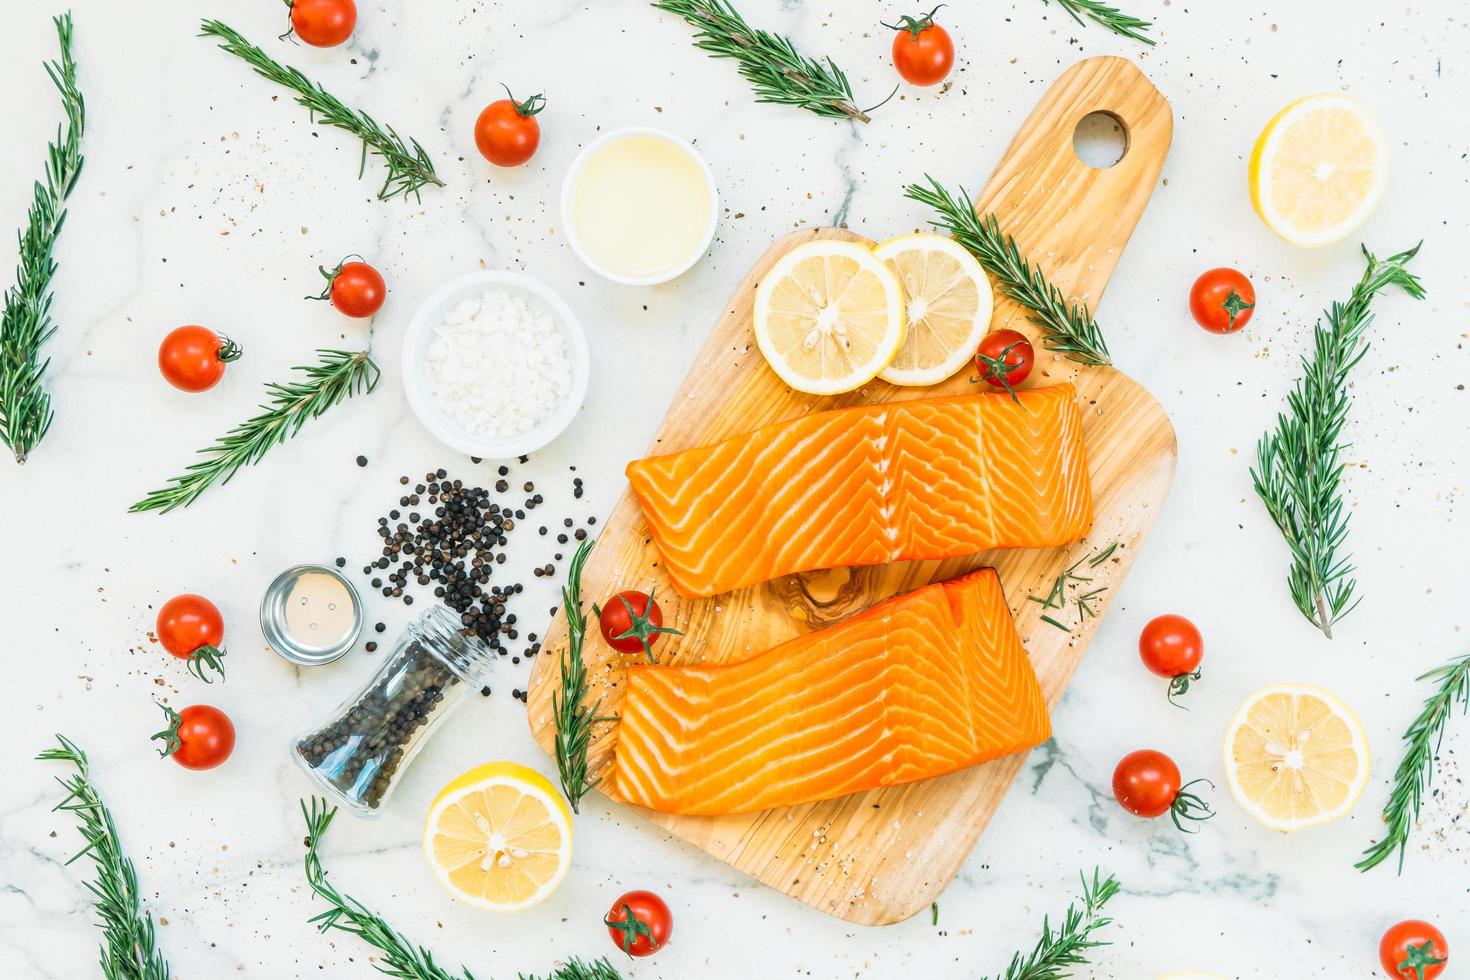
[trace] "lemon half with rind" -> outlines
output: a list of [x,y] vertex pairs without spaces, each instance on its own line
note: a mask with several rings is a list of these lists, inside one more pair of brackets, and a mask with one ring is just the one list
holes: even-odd
[[892,359],[904,337],[906,320],[904,292],[896,274],[863,243],[819,238],[796,246],[776,262],[755,290],[754,329],[759,349],[777,375],[792,388],[809,394],[830,395],[853,390],[872,380]]
[[1306,247],[1320,247],[1340,240],[1352,233],[1379,203],[1386,187],[1388,170],[1387,145],[1381,129],[1361,104],[1346,95],[1331,93],[1306,97],[1288,105],[1269,121],[1254,145],[1249,164],[1249,184],[1253,206],[1264,222],[1287,242]]
[[1332,822],[1350,812],[1366,787],[1371,767],[1370,749],[1361,723],[1350,707],[1323,688],[1299,684],[1281,684],[1259,690],[1245,701],[1228,728],[1224,741],[1224,767],[1230,790],[1241,808],[1266,826],[1286,833]]
[[517,911],[538,904],[555,890],[569,870],[572,851],[571,812],[551,782],[532,769],[511,761],[491,762],[467,771],[448,784],[430,805],[424,835],[424,852],[435,877],[452,896],[474,906],[499,911]]
[[941,383],[972,362],[979,343],[989,329],[993,302],[992,289],[986,274],[974,256],[951,238],[937,234],[915,233],[888,240],[875,247],[874,253],[893,267],[903,285],[907,301],[907,326],[904,339],[891,362],[878,375],[889,383],[904,386],[926,386]]

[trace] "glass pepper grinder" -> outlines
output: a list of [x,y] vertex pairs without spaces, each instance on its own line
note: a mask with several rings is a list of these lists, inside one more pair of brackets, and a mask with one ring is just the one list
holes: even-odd
[[333,800],[364,817],[376,816],[419,749],[468,694],[482,689],[496,660],[491,648],[475,635],[463,632],[459,617],[443,606],[434,607],[405,629],[375,675],[335,711],[330,721],[293,741],[292,756]]

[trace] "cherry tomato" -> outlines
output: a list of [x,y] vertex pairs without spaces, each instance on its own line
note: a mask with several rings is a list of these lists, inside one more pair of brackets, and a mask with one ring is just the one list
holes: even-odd
[[955,51],[951,37],[945,29],[934,22],[934,16],[943,4],[926,13],[917,17],[905,15],[897,25],[883,24],[896,32],[892,46],[892,57],[895,67],[902,78],[912,84],[920,86],[931,86],[940,82],[949,74],[953,66]]
[[382,306],[386,297],[386,285],[383,277],[376,269],[357,256],[349,256],[339,262],[335,268],[329,270],[322,266],[318,269],[328,284],[320,295],[305,298],[319,300],[329,300],[336,309],[345,315],[356,318],[372,317]]
[[651,664],[656,662],[651,647],[660,634],[683,635],[680,631],[664,627],[662,612],[652,593],[646,594],[639,591],[624,591],[617,594],[603,607],[595,610],[599,618],[600,630],[605,641],[616,650],[623,653],[644,652]]
[[988,333],[980,343],[976,357],[977,370],[982,379],[993,386],[1003,388],[1009,391],[1026,380],[1033,368],[1035,358],[1033,345],[1022,333],[1008,328]]
[[1401,980],[1433,980],[1444,972],[1449,956],[1449,948],[1443,933],[1431,923],[1420,920],[1406,920],[1391,927],[1382,938],[1379,949],[1380,961],[1389,976]]
[[1189,298],[1191,313],[1198,324],[1207,331],[1220,334],[1233,333],[1244,327],[1251,319],[1256,300],[1253,286],[1245,276],[1232,268],[1221,267],[1207,271],[1198,278],[1191,289]]
[[1203,799],[1188,790],[1197,781],[1183,785],[1178,767],[1169,756],[1154,750],[1138,750],[1127,755],[1118,763],[1113,776],[1114,796],[1124,809],[1140,817],[1153,818],[1169,813],[1176,827],[1186,831],[1183,820],[1200,821],[1215,815]]
[[309,45],[320,47],[329,47],[341,44],[351,36],[356,24],[357,10],[354,0],[290,0],[290,11],[291,31]]
[[1201,633],[1190,620],[1176,614],[1166,614],[1154,618],[1146,624],[1139,637],[1139,654],[1145,666],[1155,674],[1171,679],[1168,696],[1172,704],[1174,698],[1187,692],[1192,681],[1199,679],[1204,647]]
[[160,346],[158,356],[159,368],[165,379],[175,387],[188,392],[201,392],[212,388],[222,378],[227,363],[240,357],[243,352],[233,341],[200,325],[184,325],[167,334]]
[[224,671],[221,659],[225,654],[221,648],[224,632],[224,624],[218,608],[206,598],[193,594],[182,594],[167,601],[159,609],[155,627],[157,637],[165,649],[174,656],[188,661],[190,671],[208,684],[212,679],[204,673],[206,668],[217,671],[222,679]]
[[192,705],[179,712],[160,704],[168,719],[168,728],[152,736],[152,740],[160,740],[165,742],[160,757],[172,757],[178,764],[193,770],[211,769],[223,763],[232,753],[235,743],[235,729],[227,715],[219,709],[208,705]]
[[627,955],[634,957],[645,957],[661,949],[668,941],[672,932],[672,915],[666,903],[656,895],[646,890],[638,890],[625,893],[616,900],[604,920],[611,938]]
[[474,138],[479,151],[490,163],[503,167],[511,167],[523,164],[533,156],[539,146],[540,128],[535,116],[545,108],[546,100],[539,93],[523,101],[517,101],[506,86],[507,98],[490,103],[481,113],[475,123]]

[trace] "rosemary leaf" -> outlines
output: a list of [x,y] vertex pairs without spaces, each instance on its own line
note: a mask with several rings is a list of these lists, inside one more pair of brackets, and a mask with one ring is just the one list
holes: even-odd
[[1464,712],[1470,712],[1470,654],[1423,674],[1416,680],[1433,682],[1437,686],[1418,716],[1403,735],[1404,753],[1394,775],[1394,788],[1382,815],[1388,829],[1383,837],[1364,851],[1363,858],[1354,866],[1365,872],[1398,852],[1398,868],[1401,875],[1409,835],[1423,798],[1432,780],[1436,755],[1442,742],[1447,721],[1457,703]]
[[1085,965],[1087,951],[1110,944],[1093,938],[1093,933],[1111,924],[1113,919],[1102,914],[1104,905],[1118,893],[1120,885],[1114,876],[1102,880],[1096,868],[1090,884],[1085,874],[1081,875],[1083,894],[1080,907],[1075,903],[1069,904],[1061,927],[1053,933],[1048,920],[1044,918],[1041,937],[1028,955],[1017,952],[1004,973],[997,980],[1060,980],[1073,975],[1066,967]]
[[586,626],[581,599],[581,577],[584,564],[596,540],[588,539],[579,546],[569,565],[567,582],[562,591],[562,602],[567,621],[568,640],[559,660],[560,689],[553,692],[553,712],[556,730],[555,755],[562,789],[574,812],[579,812],[580,799],[598,783],[588,775],[588,757],[594,724],[606,720],[598,715],[601,699],[586,705],[590,686],[583,650]]
[[[1084,16],[1099,25],[1115,33],[1152,46],[1156,42],[1144,33],[1152,27],[1152,23],[1124,13],[1100,0],[1054,0],[1080,25],[1085,25]],[[1041,0],[1049,5],[1053,0]]]
[[245,61],[257,74],[296,92],[294,102],[310,111],[313,120],[352,133],[362,141],[363,149],[359,178],[365,170],[367,153],[371,152],[382,160],[387,169],[385,180],[377,195],[381,201],[400,195],[420,198],[420,190],[426,185],[444,186],[426,152],[416,140],[405,142],[391,126],[381,125],[365,112],[350,108],[295,68],[280,64],[229,26],[218,20],[207,19],[201,22],[201,36],[218,38],[221,49]]
[[1049,348],[1077,362],[1090,365],[1111,364],[1110,356],[1100,328],[1083,303],[1070,304],[1061,290],[1022,255],[1014,239],[1003,232],[993,214],[980,218],[963,188],[955,197],[932,176],[926,175],[929,185],[911,184],[905,190],[905,197],[934,209],[939,215],[929,223],[948,234],[975,256],[983,267],[995,278],[1005,295],[1033,312],[1028,319],[1043,330],[1042,341]]
[[1313,354],[1302,358],[1303,376],[1289,395],[1287,411],[1278,414],[1276,426],[1258,441],[1256,465],[1250,469],[1254,488],[1287,543],[1293,558],[1287,581],[1294,601],[1304,617],[1331,639],[1333,625],[1356,607],[1354,565],[1340,553],[1347,537],[1349,520],[1339,486],[1343,471],[1341,434],[1351,401],[1346,384],[1350,370],[1368,353],[1367,331],[1374,318],[1369,306],[1376,294],[1395,284],[1417,300],[1425,295],[1420,281],[1403,267],[1417,254],[1419,245],[1381,261],[1363,248],[1368,267],[1346,303],[1333,303],[1315,327]]
[[23,464],[47,432],[54,415],[49,396],[42,384],[50,359],[42,359],[41,350],[56,329],[50,315],[52,297],[51,282],[57,268],[53,253],[66,214],[64,203],[75,185],[83,163],[80,146],[85,120],[84,102],[76,82],[76,66],[72,56],[72,20],[69,13],[53,18],[61,50],[58,60],[44,66],[60,94],[66,119],[64,130],[59,127],[56,141],[49,144],[43,181],[35,182],[25,229],[18,236],[19,253],[15,283],[3,294],[3,310],[0,314],[0,438],[12,451],[18,464]]
[[161,952],[157,949],[154,924],[150,914],[142,911],[136,874],[132,862],[123,855],[113,818],[90,779],[87,755],[67,738],[57,735],[59,747],[41,751],[37,760],[69,762],[77,771],[70,777],[57,779],[67,795],[54,809],[74,813],[86,846],[66,863],[70,864],[85,855],[92,861],[98,877],[87,884],[105,936],[100,952],[100,966],[105,980],[170,980],[172,973]]
[[184,474],[171,478],[167,486],[155,490],[129,508],[130,512],[160,511],[164,513],[191,503],[215,482],[227,483],[242,466],[257,464],[269,449],[296,435],[307,420],[317,418],[333,406],[355,394],[374,390],[381,374],[367,352],[354,353],[338,350],[317,350],[321,360],[314,366],[297,366],[307,377],[287,384],[273,383],[267,385],[268,401],[261,405],[261,413],[229,430],[211,446],[199,452],[208,457],[187,467]]
[[820,61],[802,55],[788,38],[766,31],[753,29],[728,0],[655,0],[652,5],[657,9],[679,16],[696,29],[696,46],[716,57],[736,60],[740,74],[752,85],[758,102],[798,106],[823,117],[869,122],[869,113],[878,105],[865,110],[857,108],[849,81],[843,72],[830,58]]

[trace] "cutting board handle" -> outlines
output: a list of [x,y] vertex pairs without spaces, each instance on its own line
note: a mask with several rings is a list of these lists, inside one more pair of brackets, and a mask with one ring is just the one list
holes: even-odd
[[[1167,100],[1132,61],[1119,56],[1089,57],[1067,69],[1047,91],[1017,133],[989,182],[975,201],[980,213],[994,212],[1004,228],[1059,286],[1072,296],[1095,307],[1157,183],[1172,140],[1172,110]],[[1112,167],[1095,168],[1080,160],[1074,148],[1074,133],[1082,119],[1093,112],[1106,112],[1125,128],[1126,151]]]

